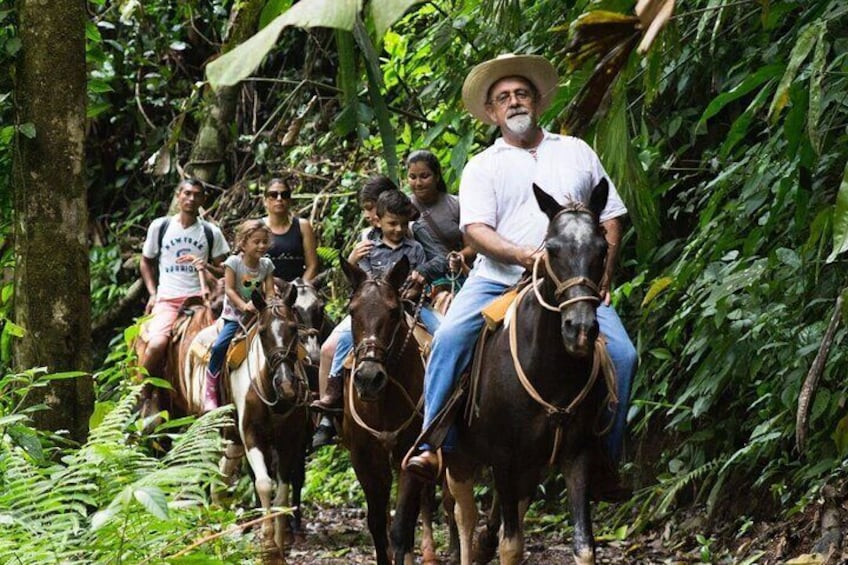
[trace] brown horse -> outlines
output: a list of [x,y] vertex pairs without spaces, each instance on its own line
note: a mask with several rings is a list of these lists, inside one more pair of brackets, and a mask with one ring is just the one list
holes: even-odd
[[[423,362],[406,320],[399,290],[409,274],[409,262],[404,256],[383,278],[371,279],[361,269],[342,260],[342,268],[354,289],[350,304],[354,349],[354,366],[346,384],[342,439],[349,450],[354,470],[366,496],[368,525],[375,546],[378,565],[413,563],[414,533],[422,498],[423,484],[400,468],[402,459],[413,443],[421,423],[421,401],[423,390]],[[397,502],[391,529],[391,558],[389,552],[387,533],[388,509],[394,470],[398,475]],[[432,539],[422,541],[425,563],[435,562]]]
[[[159,415],[163,411],[167,411],[171,419],[191,414],[188,400],[192,392],[186,389],[180,376],[180,369],[184,366],[192,340],[201,330],[213,324],[214,320],[209,302],[199,297],[191,297],[185,301],[173,327],[172,336],[167,347],[162,374],[151,374],[150,377],[161,377],[172,387],[170,390],[149,384],[144,387],[142,394],[141,417],[146,420],[145,430],[152,430],[161,419]],[[144,362],[147,348],[147,341],[143,324],[141,330],[133,345],[140,364]]]
[[607,244],[598,218],[607,201],[608,187],[605,180],[592,191],[589,207],[574,204],[564,207],[534,185],[536,200],[549,219],[544,253],[536,264],[533,280],[514,302],[503,325],[490,335],[480,358],[479,375],[470,418],[457,424],[458,448],[446,456],[448,480],[457,503],[456,517],[460,531],[462,564],[472,563],[471,540],[477,519],[472,489],[474,473],[483,464],[491,467],[500,512],[493,513],[502,520],[499,550],[501,565],[519,564],[523,556],[523,517],[538,486],[543,469],[550,463],[560,468],[565,477],[574,529],[573,545],[575,561],[580,565],[594,564],[594,547],[587,486],[589,467],[608,390],[601,373],[608,377],[612,374],[597,367],[603,356],[595,310],[599,302],[598,285],[603,273]]

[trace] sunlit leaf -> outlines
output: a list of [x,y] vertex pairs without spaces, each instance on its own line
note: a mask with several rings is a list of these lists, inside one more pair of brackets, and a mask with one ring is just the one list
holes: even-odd
[[845,251],[848,247],[848,162],[846,164],[834,207],[832,224],[833,228],[833,249],[827,260],[828,263],[832,262],[837,256]]
[[673,277],[661,277],[653,282],[650,287],[643,300],[641,305],[643,308],[650,304],[655,298],[673,282]]
[[163,520],[168,519],[169,515],[166,496],[159,488],[153,487],[142,487],[135,490],[133,494],[134,498],[142,504],[146,510],[158,518]]
[[789,90],[802,64],[818,40],[824,33],[826,29],[826,23],[822,21],[808,25],[801,31],[790,55],[788,64],[772,100],[769,111],[769,116],[772,120],[776,119],[789,100]]
[[12,336],[17,337],[24,337],[26,334],[26,330],[22,327],[7,319],[3,327],[3,332]]
[[823,90],[822,83],[824,78],[825,70],[826,57],[828,49],[828,45],[823,36],[824,28],[822,28],[822,35],[819,36],[811,67],[811,71],[809,93],[809,105],[807,121],[807,132],[811,145],[818,155],[821,151],[822,136],[819,129],[819,124],[822,113],[822,100]]
[[71,371],[67,372],[63,372],[50,374],[44,376],[43,378],[50,381],[57,380],[65,380],[79,377],[88,375],[88,373],[80,371]]
[[360,0],[302,0],[272,21],[256,34],[246,41],[207,65],[206,74],[211,85],[215,88],[234,85],[246,78],[253,72],[276,44],[278,36],[285,27],[292,26],[305,28],[324,27],[348,30],[352,30],[360,5]]

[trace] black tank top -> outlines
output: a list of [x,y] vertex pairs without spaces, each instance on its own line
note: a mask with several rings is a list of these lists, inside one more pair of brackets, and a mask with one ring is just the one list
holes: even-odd
[[303,239],[300,226],[300,219],[296,216],[292,216],[290,228],[285,234],[271,234],[271,243],[267,255],[272,261],[275,267],[274,276],[290,282],[304,274],[306,267],[303,246]]

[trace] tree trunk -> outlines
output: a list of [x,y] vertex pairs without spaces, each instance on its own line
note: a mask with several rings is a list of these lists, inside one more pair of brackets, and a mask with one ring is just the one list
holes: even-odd
[[[70,0],[47,3],[34,0],[18,0],[21,47],[17,70],[16,96],[18,124],[32,124],[36,133],[32,138],[25,136],[31,128],[21,128],[17,136],[13,169],[15,201],[14,235],[16,255],[14,308],[16,323],[26,328],[26,335],[15,343],[14,356],[16,366],[22,368],[46,366],[49,372],[90,370],[90,283],[87,232],[87,209],[84,179],[84,148],[86,109],[85,0]],[[92,381],[90,377],[53,381],[49,387],[36,390],[31,402],[45,404],[51,409],[34,413],[37,427],[53,430],[67,429],[77,441],[85,438],[93,402]]]
[[[187,169],[190,175],[206,182],[214,182],[226,155],[227,148],[231,141],[230,134],[239,92],[241,88],[241,84],[231,87],[224,87],[217,91],[208,88],[205,96],[206,108],[204,120],[193,145]],[[235,5],[228,37],[222,48],[222,54],[245,41],[257,31],[264,0],[249,0]]]

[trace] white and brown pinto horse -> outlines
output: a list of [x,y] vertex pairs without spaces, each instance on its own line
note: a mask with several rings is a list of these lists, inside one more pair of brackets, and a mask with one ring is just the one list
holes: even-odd
[[[222,463],[222,473],[230,477],[241,455],[245,454],[254,474],[254,485],[264,511],[268,513],[273,506],[289,506],[289,478],[294,467],[302,457],[309,433],[308,388],[300,358],[303,354],[298,335],[298,327],[292,306],[296,298],[297,288],[286,284],[282,296],[267,303],[257,291],[251,299],[258,311],[255,323],[247,334],[247,357],[236,367],[230,369],[222,391],[224,399],[235,404],[239,445],[231,444]],[[265,548],[283,554],[287,525],[282,516],[272,522],[265,522],[262,531]],[[195,355],[189,355],[184,373],[193,384],[186,387],[201,392],[207,366]],[[217,331],[212,327],[200,333],[195,341],[199,349],[210,346]],[[191,398],[196,407],[202,406],[202,393]],[[298,506],[301,484],[292,484]]]

